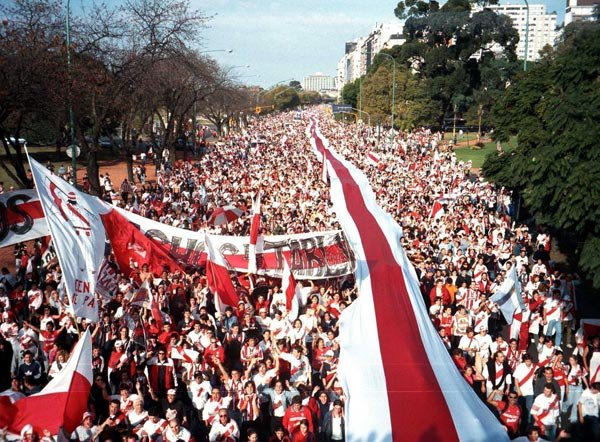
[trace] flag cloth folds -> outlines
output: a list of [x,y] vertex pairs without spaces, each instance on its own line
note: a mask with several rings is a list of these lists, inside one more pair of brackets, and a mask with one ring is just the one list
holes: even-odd
[[328,184],[327,163],[327,156],[325,151],[323,151],[322,156],[322,167],[321,180],[326,184]]
[[152,302],[152,296],[150,286],[149,279],[146,279],[135,293],[131,297],[130,301],[131,305],[133,305],[150,309]]
[[495,293],[490,298],[491,301],[497,304],[508,324],[512,324],[514,315],[516,310],[523,311],[525,307],[522,300],[520,283],[517,276],[516,270],[516,266],[512,265],[508,271],[505,280],[497,288]]
[[440,218],[445,215],[445,210],[441,199],[436,199],[434,202],[429,216],[430,220],[436,220]]
[[98,320],[97,303],[95,295],[96,280],[104,257],[106,238],[100,215],[111,211],[111,207],[99,199],[80,192],[64,180],[52,174],[49,170],[33,159],[29,158],[32,172],[36,187],[62,270],[67,294],[75,316],[87,318],[95,322]]
[[261,190],[253,201],[252,206],[253,213],[251,223],[250,235],[249,242],[249,255],[248,272],[253,273],[257,273],[256,248],[260,229],[261,211],[261,205],[262,191]]
[[156,275],[161,275],[165,268],[170,272],[178,271],[183,273],[183,270],[176,261],[169,256],[159,245],[145,236],[137,227],[132,224],[122,215],[115,210],[106,214],[102,215],[102,222],[106,231],[106,235],[110,241],[116,260],[122,272],[128,275],[135,268],[141,268],[144,264],[148,265],[150,271]]
[[206,266],[206,274],[208,286],[210,290],[215,296],[215,306],[223,314],[225,306],[237,307],[239,300],[239,296],[234,286],[230,276],[227,263],[221,253],[213,243],[208,234],[205,237],[208,256]]
[[314,119],[306,130],[314,150],[327,151],[331,198],[338,217],[356,257],[357,267],[355,274],[360,295],[341,315],[339,337],[341,349],[338,368],[338,377],[346,394],[346,441],[351,442],[372,440],[381,441],[421,440],[450,441],[508,441],[508,436],[500,423],[477,396],[456,367],[430,319],[421,295],[417,275],[400,245],[401,229],[391,216],[380,208],[366,176],[332,149],[322,136]]
[[49,430],[52,435],[57,435],[61,427],[70,434],[81,423],[82,415],[87,409],[88,398],[93,378],[92,365],[92,347],[90,333],[87,329],[76,345],[67,363],[63,368],[46,386],[40,393],[18,400],[12,405],[1,403],[0,428],[8,427],[10,433],[19,434],[24,426],[30,424],[37,433],[42,434],[43,430]]
[[300,287],[298,286],[292,273],[287,259],[283,258],[284,266],[283,271],[281,291],[286,295],[286,308],[289,313],[289,320],[295,320],[298,315],[299,304],[299,300],[302,296]]

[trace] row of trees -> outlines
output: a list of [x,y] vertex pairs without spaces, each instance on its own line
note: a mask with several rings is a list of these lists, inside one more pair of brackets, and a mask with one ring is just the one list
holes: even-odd
[[[15,182],[25,184],[27,179],[23,151],[18,139],[23,135],[45,141],[59,140],[64,145],[71,144],[68,127],[69,103],[73,105],[76,139],[87,162],[87,174],[93,191],[99,192],[98,171],[98,155],[101,137],[114,134],[119,127],[122,139],[120,146],[130,165],[137,138],[143,132],[149,134],[157,147],[173,149],[176,135],[192,129],[190,123],[197,111],[211,120],[220,130],[230,116],[248,110],[252,105],[252,94],[235,82],[230,69],[223,68],[196,48],[200,46],[202,31],[210,17],[191,7],[189,0],[129,0],[119,7],[94,4],[71,19],[71,45],[67,48],[65,36],[66,11],[62,3],[51,0],[13,0],[0,8],[1,14],[5,18],[0,26],[0,138],[6,153],[0,165]],[[67,67],[67,49],[71,54],[71,68]]]
[[[422,125],[444,125],[444,119],[453,116],[455,112],[463,112],[471,117],[471,124],[490,124],[490,111],[492,104],[505,88],[507,83],[520,68],[515,52],[518,41],[518,34],[509,18],[487,9],[472,13],[472,8],[479,2],[466,0],[450,0],[440,7],[438,1],[406,0],[398,3],[394,13],[400,19],[405,20],[404,29],[405,43],[383,51],[386,55],[377,55],[365,76],[346,86],[342,93],[344,102],[360,108],[362,96],[362,109],[372,115],[372,122],[388,122],[391,112],[392,56],[396,65],[396,96],[394,114],[398,115],[397,124],[404,129]],[[498,3],[494,0],[486,3]]]

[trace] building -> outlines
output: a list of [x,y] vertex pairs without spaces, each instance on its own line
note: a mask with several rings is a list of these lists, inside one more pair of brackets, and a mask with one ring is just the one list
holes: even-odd
[[336,90],[336,78],[326,75],[322,73],[316,73],[316,74],[305,77],[302,82],[302,86],[303,90],[308,91],[314,91],[319,92],[323,91]]
[[348,83],[354,81],[365,74],[371,65],[376,54],[383,49],[387,49],[405,42],[403,35],[403,23],[399,21],[377,24],[374,28],[367,36],[359,38],[351,42],[347,42],[345,46],[345,53],[338,62],[337,73],[337,85],[339,92]]
[[573,22],[580,21],[588,21],[593,19],[593,13],[594,7],[600,3],[600,0],[567,0],[567,4],[565,14],[565,20],[564,22],[565,26]]
[[[546,6],[542,4],[529,4],[529,37],[527,61],[535,61],[540,58],[539,51],[547,45],[553,47],[559,34],[557,30],[557,12],[546,13]],[[485,7],[499,14],[507,15],[512,19],[513,25],[518,32],[519,36],[519,40],[516,51],[518,59],[525,59],[525,53],[526,30],[527,16],[527,7],[523,4],[500,4]],[[474,13],[478,10],[474,8]]]

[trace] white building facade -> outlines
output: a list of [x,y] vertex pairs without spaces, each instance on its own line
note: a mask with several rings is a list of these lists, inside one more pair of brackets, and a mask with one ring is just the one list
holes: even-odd
[[595,6],[600,3],[600,0],[567,0],[567,6],[565,12],[565,26],[573,22],[580,21],[589,21],[593,19],[593,11]]
[[377,53],[383,49],[387,49],[405,42],[403,35],[403,23],[399,21],[386,23],[376,24],[373,30],[367,36],[359,38],[351,42],[347,42],[345,46],[345,53],[338,62],[337,73],[337,87],[340,92],[344,85],[357,79],[365,74],[372,63]]
[[[557,16],[556,12],[546,13],[546,6],[542,4],[529,4],[529,42],[527,50],[527,61],[535,61],[540,58],[539,51],[547,45],[554,47],[557,38],[559,34],[557,30]],[[487,8],[499,14],[507,15],[512,19],[513,25],[518,32],[519,36],[519,40],[516,52],[519,59],[525,59],[525,50],[527,14],[527,7],[523,4],[502,4],[487,6]]]

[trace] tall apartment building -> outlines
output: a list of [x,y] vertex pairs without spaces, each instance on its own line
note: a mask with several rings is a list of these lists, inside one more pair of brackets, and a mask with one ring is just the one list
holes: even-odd
[[[546,6],[542,4],[529,4],[529,42],[527,50],[527,61],[535,61],[540,58],[539,53],[542,48],[547,45],[554,46],[558,36],[557,25],[557,16],[556,12],[546,13]],[[486,6],[497,13],[509,16],[512,20],[515,28],[519,34],[519,41],[517,47],[517,56],[520,60],[525,58],[525,51],[527,7],[523,4],[499,4],[499,5]]]
[[302,82],[302,86],[303,90],[308,91],[315,91],[319,92],[321,91],[336,90],[336,80],[334,77],[326,75],[322,73],[318,72],[318,73],[304,77]]
[[593,16],[593,11],[595,6],[600,3],[600,0],[567,0],[565,15],[565,20],[564,22],[565,26],[571,23],[571,22],[592,20]]
[[354,81],[366,73],[377,53],[384,49],[390,48],[396,45],[402,44],[406,41],[403,36],[403,23],[399,21],[393,22],[376,24],[374,28],[367,36],[359,38],[351,42],[347,42],[345,46],[345,53],[338,62],[337,73],[337,85],[340,92],[346,83]]

